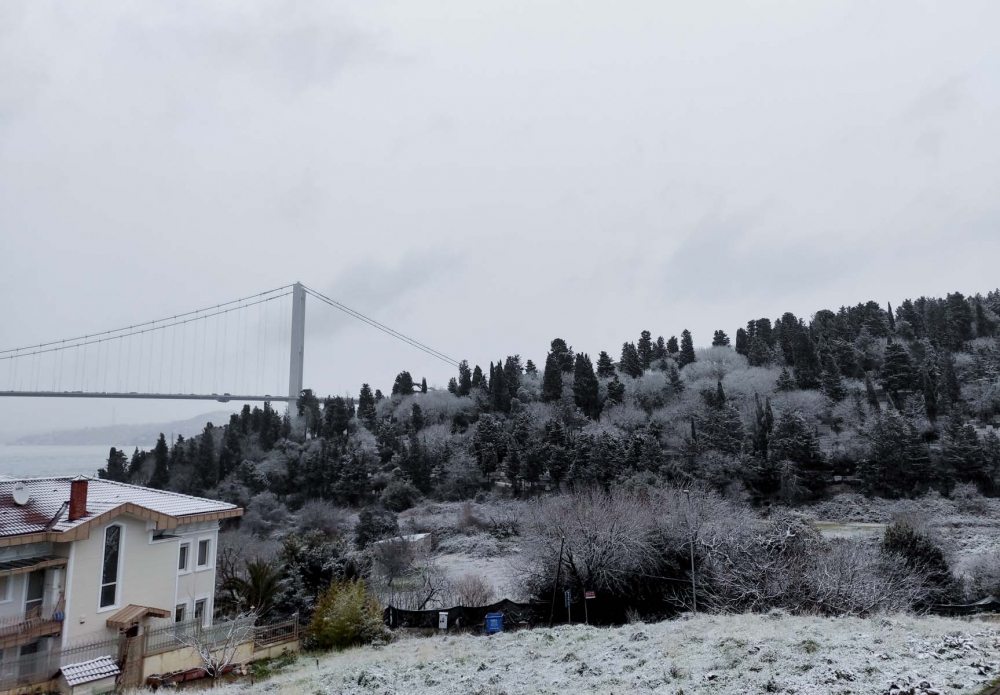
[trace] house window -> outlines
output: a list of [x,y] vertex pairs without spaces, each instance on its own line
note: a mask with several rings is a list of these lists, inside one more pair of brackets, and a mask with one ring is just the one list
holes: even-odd
[[186,614],[186,604],[177,604],[175,608],[175,623],[180,623],[184,622]]
[[199,540],[198,549],[197,564],[198,568],[204,568],[209,566],[211,557],[210,558],[211,540],[209,539]]
[[0,603],[11,600],[11,578],[8,574],[4,576],[0,576]]
[[34,612],[40,616],[44,598],[45,570],[36,570],[27,575],[27,583],[25,599],[25,615]]
[[100,609],[117,605],[121,543],[122,527],[118,525],[113,525],[106,528],[101,580],[100,603]]
[[200,599],[195,601],[194,608],[194,618],[196,622],[202,623],[204,622],[204,618],[206,603],[206,599]]
[[179,553],[178,570],[183,573],[189,569],[189,557],[190,543],[181,543],[179,549]]

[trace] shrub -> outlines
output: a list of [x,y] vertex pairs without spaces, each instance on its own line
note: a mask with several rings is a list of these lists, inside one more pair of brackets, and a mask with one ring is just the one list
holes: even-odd
[[399,534],[399,528],[396,514],[388,510],[373,508],[369,508],[362,511],[359,516],[359,520],[355,527],[355,543],[359,548],[364,549],[372,543]]
[[382,610],[376,597],[368,591],[367,586],[363,580],[352,581],[334,581],[319,599],[313,619],[307,631],[307,635],[317,647],[325,649],[342,649],[353,646],[384,640],[388,635],[383,623]]
[[455,604],[468,607],[476,607],[489,605],[495,597],[494,587],[481,575],[471,574],[465,576],[454,583],[453,590]]
[[413,507],[419,495],[419,491],[410,483],[406,481],[394,480],[388,484],[382,492],[380,497],[380,501],[385,508],[394,512],[401,512]]
[[348,511],[325,500],[311,500],[303,505],[297,514],[297,527],[300,532],[319,531],[329,538],[344,536],[348,528]]
[[939,601],[944,600],[953,587],[953,580],[945,554],[932,537],[914,524],[904,521],[897,521],[886,528],[883,541],[883,551],[901,558],[909,568],[924,578],[930,587],[930,599]]
[[489,530],[490,524],[476,515],[473,506],[472,502],[466,502],[460,509],[458,516],[457,528],[466,533],[471,533]]
[[266,491],[253,497],[242,520],[242,527],[256,536],[267,537],[274,531],[285,527],[288,515],[287,509],[272,492]]

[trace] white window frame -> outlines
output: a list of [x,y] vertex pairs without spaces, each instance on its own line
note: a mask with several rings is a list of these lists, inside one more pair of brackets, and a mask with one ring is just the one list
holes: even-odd
[[[101,613],[116,610],[120,607],[124,584],[124,564],[123,560],[125,547],[126,525],[117,522],[105,526],[102,533],[102,551],[100,557],[97,596],[97,613]],[[104,561],[108,530],[117,525],[120,529],[117,573],[116,577],[115,604],[101,608],[101,596],[104,586],[103,577]]]
[[[194,562],[194,571],[202,571],[214,569],[214,553],[215,535],[198,538],[197,542],[194,546],[195,553]],[[202,565],[198,563],[200,551],[200,547],[203,542],[208,542],[208,549],[206,555],[206,564]]]
[[8,603],[12,601],[14,592],[13,591],[14,577],[18,575],[6,575],[6,596],[0,594],[0,604]]
[[[189,574],[193,571],[192,566],[193,559],[192,556],[192,544],[191,540],[183,540],[178,545],[177,561],[175,563],[178,575],[185,575]],[[181,569],[179,565],[180,562],[181,548],[187,547],[185,568]]]
[[[180,602],[175,604],[174,615],[174,624],[185,622],[188,618],[188,602]],[[182,620],[178,621],[176,620],[177,608],[183,608]]]
[[193,600],[191,606],[191,620],[197,620],[197,606],[199,602],[204,602],[204,610],[201,623],[202,627],[210,627],[212,623],[212,598],[208,595],[196,596]]

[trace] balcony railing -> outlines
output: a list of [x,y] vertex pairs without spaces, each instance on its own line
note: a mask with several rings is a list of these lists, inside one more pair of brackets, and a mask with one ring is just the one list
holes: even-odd
[[61,629],[64,607],[64,600],[61,596],[57,603],[47,609],[40,605],[18,614],[0,617],[0,646],[7,642],[15,641],[20,637],[36,637],[57,634]]

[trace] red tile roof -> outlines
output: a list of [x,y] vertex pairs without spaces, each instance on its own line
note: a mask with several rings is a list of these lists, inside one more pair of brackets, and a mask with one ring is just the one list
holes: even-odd
[[[151,511],[180,519],[187,516],[236,510],[236,506],[224,502],[95,478],[88,478],[87,516],[69,522],[67,505],[70,495],[70,477],[51,477],[47,478],[0,479],[0,538],[48,531],[56,533],[70,530],[120,506],[130,503]],[[13,487],[18,482],[23,483],[30,495],[28,503],[22,506],[13,501]]]

